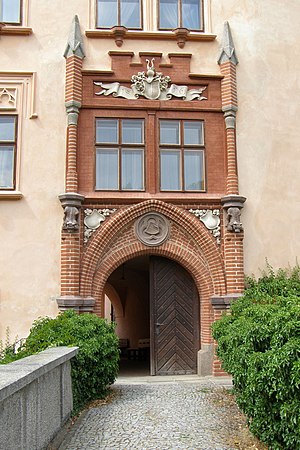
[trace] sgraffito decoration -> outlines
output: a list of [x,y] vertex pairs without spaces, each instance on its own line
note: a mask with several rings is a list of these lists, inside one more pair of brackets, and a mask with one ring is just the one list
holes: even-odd
[[157,213],[147,213],[138,219],[135,224],[135,230],[136,236],[141,242],[147,246],[157,246],[163,243],[168,239],[170,230],[170,226],[169,222],[166,217],[161,214]]
[[110,214],[114,213],[118,209],[89,209],[89,208],[84,210],[85,217],[84,220],[85,229],[84,230],[84,243],[86,244],[93,233],[99,228],[102,223]]
[[221,237],[220,228],[220,210],[216,209],[212,210],[202,209],[190,209],[189,212],[195,215],[200,220],[216,239],[217,244],[221,244],[220,235]]
[[154,58],[152,58],[150,62],[147,58],[147,72],[140,72],[136,75],[133,75],[131,79],[131,88],[121,86],[119,82],[110,83],[94,82],[95,85],[101,87],[100,91],[94,94],[100,96],[100,95],[127,98],[125,99],[136,100],[141,96],[151,100],[171,100],[173,97],[181,99],[185,101],[200,100],[206,100],[208,99],[201,94],[207,87],[203,87],[189,90],[187,86],[181,86],[174,84],[168,85],[172,82],[170,76],[165,76],[160,72],[156,72],[154,65]]

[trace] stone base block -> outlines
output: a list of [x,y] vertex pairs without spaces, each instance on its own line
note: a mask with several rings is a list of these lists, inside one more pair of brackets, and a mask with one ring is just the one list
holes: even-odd
[[212,375],[213,371],[214,346],[213,342],[212,344],[202,344],[202,346],[198,353],[198,375],[201,376],[205,376]]

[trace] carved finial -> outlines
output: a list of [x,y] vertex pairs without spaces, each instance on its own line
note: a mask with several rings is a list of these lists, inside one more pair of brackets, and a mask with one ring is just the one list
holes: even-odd
[[83,41],[80,28],[79,20],[77,15],[75,15],[75,16],[72,23],[71,30],[69,36],[67,45],[64,53],[64,57],[67,58],[71,56],[75,55],[83,59],[85,56]]
[[151,61],[151,63],[149,59],[146,59],[147,65],[147,71],[150,70],[155,70],[154,65],[155,58],[152,58]]
[[224,25],[224,27],[222,45],[219,58],[218,60],[218,64],[222,64],[228,61],[229,61],[236,65],[238,64],[238,59],[236,55],[235,49],[231,33],[230,27],[228,22],[226,21]]

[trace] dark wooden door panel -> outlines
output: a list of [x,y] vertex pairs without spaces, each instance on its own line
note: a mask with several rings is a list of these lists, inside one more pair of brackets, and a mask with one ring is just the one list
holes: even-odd
[[151,369],[151,374],[164,375],[189,374],[196,373],[197,369],[197,352],[199,348],[199,302],[196,287],[192,278],[184,268],[173,261],[159,257],[151,257],[150,271],[151,295],[150,303],[151,305],[151,336],[152,346]]

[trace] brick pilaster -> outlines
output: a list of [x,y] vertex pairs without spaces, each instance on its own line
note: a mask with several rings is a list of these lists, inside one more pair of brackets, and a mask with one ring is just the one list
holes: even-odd
[[222,46],[218,62],[223,79],[221,84],[222,102],[222,107],[224,114],[226,133],[227,166],[226,195],[222,200],[225,218],[224,223],[224,255],[227,290],[228,295],[237,294],[242,293],[244,288],[244,265],[243,242],[243,228],[240,218],[242,209],[246,198],[239,195],[237,161],[236,128],[236,114],[238,109],[236,68],[238,61],[228,21],[224,26],[224,30]]
[[[235,294],[233,295],[219,296],[214,296],[211,298],[211,302],[213,309],[213,317],[215,321],[220,319],[224,312],[228,311],[232,302],[241,295]],[[217,343],[215,341],[214,346],[213,371],[212,370],[214,376],[228,376],[228,373],[222,369],[222,365],[216,354]]]
[[222,106],[224,114],[226,130],[227,165],[227,175],[226,194],[238,194],[238,179],[237,166],[236,143],[235,122],[235,118],[238,105],[237,98],[237,90],[236,67],[238,63],[232,38],[230,28],[228,22],[226,22],[224,28],[223,41],[220,56],[218,62],[220,66],[220,70],[223,77],[221,84]]
[[78,141],[77,136],[78,132],[77,128],[78,118],[82,100],[82,66],[84,55],[83,42],[78,17],[75,16],[64,55],[66,62],[65,102],[67,117],[66,144],[66,168],[65,193],[59,196],[64,212],[64,220],[61,237],[61,295],[57,300],[58,305],[61,310],[71,308],[81,312],[85,312],[92,311],[94,303],[92,298],[83,299],[79,294],[80,290],[80,219],[81,207],[84,197],[78,194],[77,155],[77,151]]

